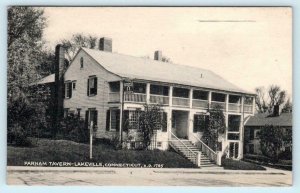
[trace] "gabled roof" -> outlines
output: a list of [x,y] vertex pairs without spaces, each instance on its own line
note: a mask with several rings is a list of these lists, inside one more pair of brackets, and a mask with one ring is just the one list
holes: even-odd
[[227,91],[242,93],[254,94],[255,93],[248,92],[238,87],[224,79],[220,76],[209,70],[194,67],[163,62],[150,59],[130,56],[116,53],[100,51],[101,50],[82,48],[85,52],[89,55],[107,70],[112,73],[124,78],[137,79],[147,80],[154,81],[184,85]]
[[257,114],[254,116],[249,118],[249,119],[245,125],[246,126],[263,126],[267,125],[282,126],[292,126],[292,113],[281,113],[280,116],[270,116],[269,114],[265,113],[259,113],[261,114]]

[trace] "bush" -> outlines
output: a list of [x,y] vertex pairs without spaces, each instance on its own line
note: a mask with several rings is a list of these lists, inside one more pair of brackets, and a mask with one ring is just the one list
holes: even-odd
[[73,114],[70,114],[60,122],[60,129],[57,134],[56,137],[56,138],[61,139],[59,138],[70,140],[77,142],[88,142],[89,140],[89,132],[90,132],[86,125],[84,120],[79,117],[78,117]]
[[12,144],[18,146],[32,146],[31,140],[29,139],[25,130],[18,124],[15,124],[10,127],[8,127],[7,142],[7,143]]
[[251,163],[239,160],[226,159],[222,159],[222,167],[223,165],[224,169],[237,170],[267,170],[264,167]]
[[280,153],[279,154],[278,156],[280,160],[292,160],[292,151],[287,150],[285,151],[284,151]]

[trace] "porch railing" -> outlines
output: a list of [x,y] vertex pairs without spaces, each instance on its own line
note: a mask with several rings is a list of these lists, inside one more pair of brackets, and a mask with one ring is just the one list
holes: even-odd
[[109,102],[120,102],[120,93],[118,92],[113,92],[109,93]]
[[208,101],[207,100],[193,99],[192,102],[192,107],[194,108],[198,108],[207,109],[208,107]]
[[[171,137],[173,137],[177,140],[174,141],[177,141],[186,148],[186,151],[180,152],[182,153],[194,163],[198,166],[202,165],[201,164],[201,157],[199,158],[197,153],[193,151],[185,144],[172,132],[171,133]],[[174,149],[177,149],[176,145],[173,145],[171,140],[170,146],[171,145]]]
[[228,105],[228,111],[232,112],[236,112],[240,113],[241,111],[241,105],[240,104],[230,103]]
[[211,107],[213,108],[218,105],[221,106],[221,109],[225,109],[226,107],[226,103],[224,102],[215,101],[211,101]]
[[130,94],[124,94],[124,101],[126,102],[130,102],[145,103],[146,101],[146,94],[140,93],[132,93]]
[[157,95],[155,95],[151,94],[150,97],[150,103],[159,104],[168,105],[169,103],[169,96]]
[[189,98],[176,97],[172,97],[172,105],[175,106],[189,107]]
[[251,113],[252,115],[253,111],[253,105],[244,104],[244,112],[247,113]]
[[202,153],[205,153],[210,160],[216,163],[217,163],[218,156],[216,152],[213,150],[200,139],[199,138],[199,137],[194,134],[191,135],[195,138],[197,142],[194,144],[199,148],[200,148]]

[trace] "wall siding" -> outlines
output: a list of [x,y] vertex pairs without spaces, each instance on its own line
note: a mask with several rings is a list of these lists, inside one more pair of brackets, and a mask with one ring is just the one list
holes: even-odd
[[[108,82],[113,81],[117,81],[121,78],[107,71],[101,66],[97,63],[87,54],[82,50],[80,50],[67,70],[64,76],[65,81],[76,81],[76,89],[72,93],[72,97],[69,99],[64,99],[64,108],[68,108],[71,110],[81,109],[81,117],[85,120],[85,112],[90,108],[95,108],[98,112],[98,128],[96,133],[96,137],[107,137],[112,135],[112,132],[106,132],[106,112],[109,107],[108,104],[108,100],[109,86]],[[97,89],[97,95],[91,97],[87,96],[87,84],[89,76],[93,75],[97,76],[98,80]],[[84,65],[82,69],[80,66],[80,59],[82,56],[84,60]]]

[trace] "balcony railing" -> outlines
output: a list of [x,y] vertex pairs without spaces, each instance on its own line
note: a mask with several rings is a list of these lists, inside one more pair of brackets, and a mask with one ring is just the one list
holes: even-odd
[[225,102],[211,101],[211,107],[213,108],[218,105],[221,106],[221,109],[225,109],[226,107],[226,103]]
[[244,104],[244,112],[247,113],[251,113],[252,115],[253,111],[253,106],[252,105]]
[[130,102],[145,103],[146,101],[146,94],[138,93],[133,93],[131,94],[124,94],[124,101],[126,102]]
[[109,93],[109,102],[120,102],[120,93],[118,92],[113,92]]
[[175,106],[189,107],[189,100],[191,99],[187,98],[177,97],[172,97],[172,105]]
[[169,96],[157,95],[155,95],[151,94],[150,97],[150,103],[158,104],[167,105],[169,104]]
[[194,108],[198,108],[207,109],[208,107],[208,101],[207,100],[193,99],[192,102],[192,107]]
[[230,103],[228,105],[228,111],[232,112],[236,112],[240,113],[241,111],[241,105],[240,104]]

